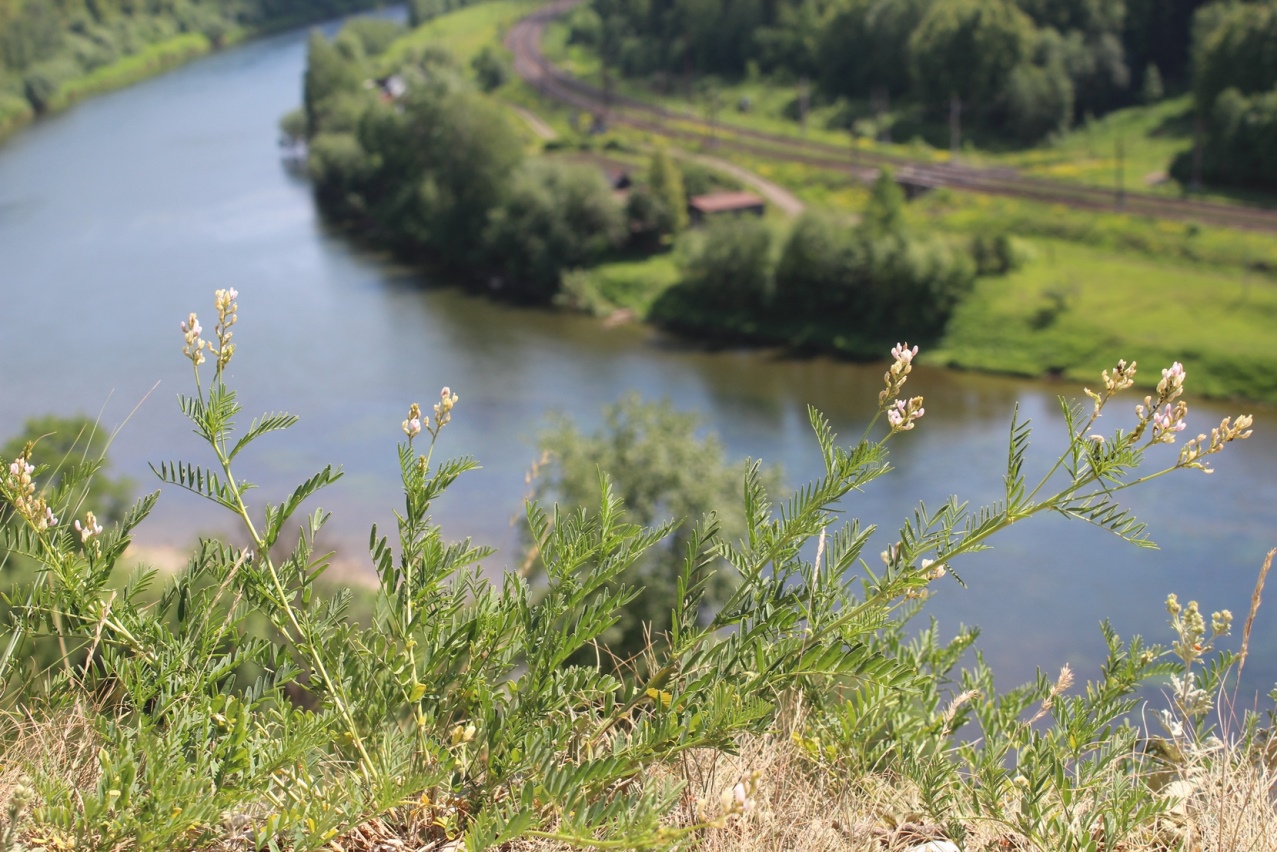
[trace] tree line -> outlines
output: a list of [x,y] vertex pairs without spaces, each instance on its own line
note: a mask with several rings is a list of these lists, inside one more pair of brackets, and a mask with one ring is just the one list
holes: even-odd
[[60,88],[67,82],[145,50],[149,46],[187,34],[200,34],[216,47],[236,33],[249,32],[345,14],[376,5],[376,0],[0,0],[0,126],[8,112],[24,110],[40,113],[51,107]]
[[1199,10],[1193,35],[1193,100],[1199,146],[1177,158],[1171,173],[1186,184],[1203,181],[1255,188],[1277,189],[1277,165],[1272,156],[1277,144],[1277,1],[1214,3]]
[[963,121],[1021,142],[1031,142],[1065,128],[1089,114],[1099,114],[1188,80],[1192,17],[1204,0],[836,0],[646,0],[640,3],[595,0],[574,19],[573,39],[597,44],[606,63],[626,74],[641,76],[722,75],[737,77],[751,69],[793,80],[808,78],[825,97],[870,101],[880,114],[903,102],[938,117],[960,110]]

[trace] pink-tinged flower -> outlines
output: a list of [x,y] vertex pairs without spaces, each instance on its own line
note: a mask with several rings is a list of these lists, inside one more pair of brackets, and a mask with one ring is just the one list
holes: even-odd
[[401,424],[401,428],[410,440],[414,438],[421,432],[422,424],[420,406],[416,403],[412,403],[410,407],[407,417]]
[[1182,402],[1174,408],[1168,403],[1153,414],[1153,441],[1172,443],[1176,433],[1183,431],[1186,426],[1183,418],[1186,410]]
[[918,348],[916,345],[910,348],[907,343],[897,343],[895,347],[891,350],[891,354],[894,360],[903,362],[908,365],[918,353]]
[[45,519],[48,527],[52,527],[58,525],[59,519],[54,514],[50,507],[46,506],[45,509]]
[[1168,401],[1180,396],[1186,376],[1186,371],[1180,362],[1176,361],[1168,368],[1162,370],[1162,378],[1156,387],[1161,401]]

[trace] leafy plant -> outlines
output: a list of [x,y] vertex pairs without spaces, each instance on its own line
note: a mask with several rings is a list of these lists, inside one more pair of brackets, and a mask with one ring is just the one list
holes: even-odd
[[[1184,428],[1183,369],[1176,363],[1137,411],[1135,428],[1099,437],[1092,430],[1102,410],[1131,383],[1135,365],[1119,362],[1087,411],[1065,403],[1071,438],[1058,460],[1035,485],[1024,470],[1029,424],[1012,422],[1004,501],[974,511],[956,500],[934,510],[921,505],[874,571],[861,558],[874,528],[838,520],[848,499],[888,472],[887,445],[918,424],[924,400],[901,396],[918,349],[896,345],[875,418],[857,444],[843,448],[822,416],[809,412],[825,471],[785,499],[775,498],[758,461],[744,471],[742,532],[725,537],[712,514],[684,531],[672,602],[642,671],[630,680],[575,660],[619,621],[640,592],[631,572],[676,526],[631,524],[616,489],[604,477],[595,510],[527,505],[527,528],[547,580],[536,596],[517,572],[491,579],[479,566],[491,553],[467,541],[447,542],[429,516],[432,502],[476,463],[468,458],[436,462],[434,450],[460,399],[445,387],[430,415],[411,405],[398,454],[405,499],[390,535],[373,528],[369,547],[378,582],[375,616],[364,626],[351,619],[349,592],[325,597],[318,586],[329,560],[314,544],[328,516],[320,509],[299,517],[301,505],[341,475],[325,466],[280,502],[256,504],[238,463],[244,447],[297,421],[291,414],[265,413],[240,430],[241,408],[226,380],[239,294],[225,289],[216,295],[217,324],[209,341],[194,313],[183,324],[185,356],[192,362],[196,391],[178,402],[215,461],[210,467],[166,460],[153,469],[166,484],[193,492],[236,517],[250,545],[202,541],[185,569],[163,580],[144,570],[118,591],[107,580],[157,495],[146,495],[108,531],[90,514],[68,526],[71,507],[35,485],[41,473],[26,446],[0,479],[0,494],[17,519],[0,544],[40,563],[37,577],[15,594],[10,642],[0,661],[0,678],[16,675],[15,647],[27,635],[54,635],[83,652],[47,674],[46,698],[23,711],[51,721],[67,706],[89,707],[97,748],[84,785],[31,761],[31,835],[56,848],[192,849],[231,843],[260,848],[315,849],[372,821],[423,842],[457,840],[481,850],[521,837],[603,848],[671,847],[748,812],[761,780],[751,772],[689,808],[672,766],[701,749],[732,750],[740,737],[772,729],[782,708],[802,702],[823,724],[804,740],[813,758],[902,773],[914,781],[922,805],[958,833],[966,817],[997,822],[1047,848],[1096,848],[1139,831],[1162,806],[1120,771],[1131,758],[1134,733],[1120,722],[1137,684],[1165,669],[1154,650],[1111,634],[1104,676],[1079,696],[1066,695],[1070,679],[1044,680],[996,698],[986,668],[960,675],[963,689],[940,715],[941,687],[974,635],[940,648],[932,632],[907,645],[899,628],[935,583],[1010,524],[1050,510],[1095,524],[1144,545],[1144,528],[1117,503],[1122,490],[1177,469],[1204,468],[1207,456],[1248,435],[1249,417],[1229,422],[1183,446],[1176,462],[1152,474],[1137,474],[1143,454]],[[945,738],[974,717],[985,741],[954,746]],[[246,687],[236,677],[249,664],[262,673]],[[245,629],[252,616],[269,622],[266,634]],[[200,368],[215,362],[208,386]]]

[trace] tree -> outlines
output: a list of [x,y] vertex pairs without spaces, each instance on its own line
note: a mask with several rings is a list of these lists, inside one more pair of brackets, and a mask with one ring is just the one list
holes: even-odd
[[859,261],[852,229],[829,214],[807,211],[797,220],[786,242],[776,269],[776,304],[779,310],[798,317],[813,318],[830,313],[841,314],[850,312],[857,307],[855,286],[859,270]]
[[1277,85],[1277,50],[1272,49],[1277,42],[1277,2],[1233,4],[1215,4],[1203,8],[1196,17],[1194,39],[1194,92],[1199,110],[1207,115],[1219,94],[1232,87],[1245,96],[1265,92]]
[[[537,500],[556,502],[563,511],[596,511],[599,504],[601,475],[607,475],[617,496],[624,500],[627,522],[650,525],[675,518],[683,523],[617,580],[618,585],[637,584],[645,590],[626,610],[623,619],[603,636],[603,644],[622,661],[644,650],[648,630],[655,641],[666,627],[675,599],[674,579],[697,521],[713,512],[722,538],[736,541],[746,530],[739,496],[745,465],[727,465],[721,443],[714,434],[700,435],[702,424],[698,414],[678,412],[669,401],[645,402],[633,393],[605,409],[603,428],[585,435],[566,417],[558,417],[538,436],[538,447],[551,461],[536,483]],[[732,587],[727,571],[717,571],[711,580],[704,607],[709,610],[722,602]],[[772,489],[779,484],[779,469],[768,468],[763,479]]]
[[652,155],[649,167],[648,182],[651,193],[664,205],[670,218],[670,233],[681,231],[686,228],[689,222],[687,208],[687,200],[681,172],[677,165],[663,148],[658,148]]
[[77,514],[89,509],[106,524],[122,519],[131,499],[132,484],[127,478],[107,476],[110,463],[106,455],[111,436],[91,419],[83,415],[70,416],[47,415],[27,420],[21,434],[10,439],[0,449],[0,458],[6,467],[22,454],[28,444],[32,445],[31,463],[44,470],[36,475],[36,486],[50,494],[61,495],[49,502],[61,511]]
[[885,167],[880,170],[871,188],[870,197],[862,216],[862,228],[874,236],[901,234],[905,228],[904,214],[905,200],[904,192],[896,182],[890,169]]
[[690,248],[683,262],[683,283],[689,295],[702,307],[738,311],[757,311],[770,302],[772,285],[771,266],[771,231],[760,219],[750,216],[735,217],[721,216],[710,222]]
[[307,59],[303,88],[303,99],[308,128],[312,134],[319,132],[324,122],[324,114],[330,101],[344,94],[354,94],[360,92],[362,84],[361,78],[355,66],[344,57],[337,47],[316,30],[309,37]]
[[373,223],[393,241],[412,251],[428,251],[434,258],[455,266],[470,265],[481,259],[489,216],[506,199],[514,171],[523,159],[522,143],[500,105],[476,93],[422,85],[410,88],[397,107],[376,103],[371,104],[360,125],[358,139],[368,157],[364,193],[369,200]]
[[821,30],[818,48],[820,67],[817,73],[825,89],[831,93],[855,97],[880,96],[885,99],[905,95],[911,86],[909,45],[911,35],[934,0],[853,0],[831,16]]
[[567,268],[589,264],[607,250],[619,245],[624,239],[624,220],[621,209],[601,173],[593,167],[550,161],[528,161],[516,174],[508,196],[492,213],[487,238],[492,257],[504,267],[515,291],[539,301],[548,301],[558,287],[561,272]]
[[1141,92],[1141,100],[1148,105],[1164,99],[1165,91],[1161,73],[1156,64],[1150,63],[1145,70]]
[[505,84],[509,80],[511,72],[509,64],[499,50],[491,45],[485,45],[470,62],[480,88],[485,92],[491,92]]
[[936,103],[947,97],[950,105],[951,146],[955,157],[960,147],[960,116],[963,103],[978,110],[987,110],[994,102],[1012,71],[1027,58],[1033,39],[1032,21],[1008,0],[946,0],[932,5],[911,37],[909,47],[914,78],[924,100]]

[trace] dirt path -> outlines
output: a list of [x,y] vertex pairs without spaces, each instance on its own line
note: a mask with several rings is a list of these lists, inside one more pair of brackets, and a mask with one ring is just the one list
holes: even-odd
[[540,139],[549,141],[558,137],[556,131],[537,115],[529,110],[520,106],[512,104],[506,105],[523,120]]
[[692,153],[677,149],[669,149],[669,154],[674,157],[696,163],[728,174],[753,189],[789,216],[798,216],[805,210],[805,204],[791,192],[777,184],[757,174],[730,162],[716,157]]

